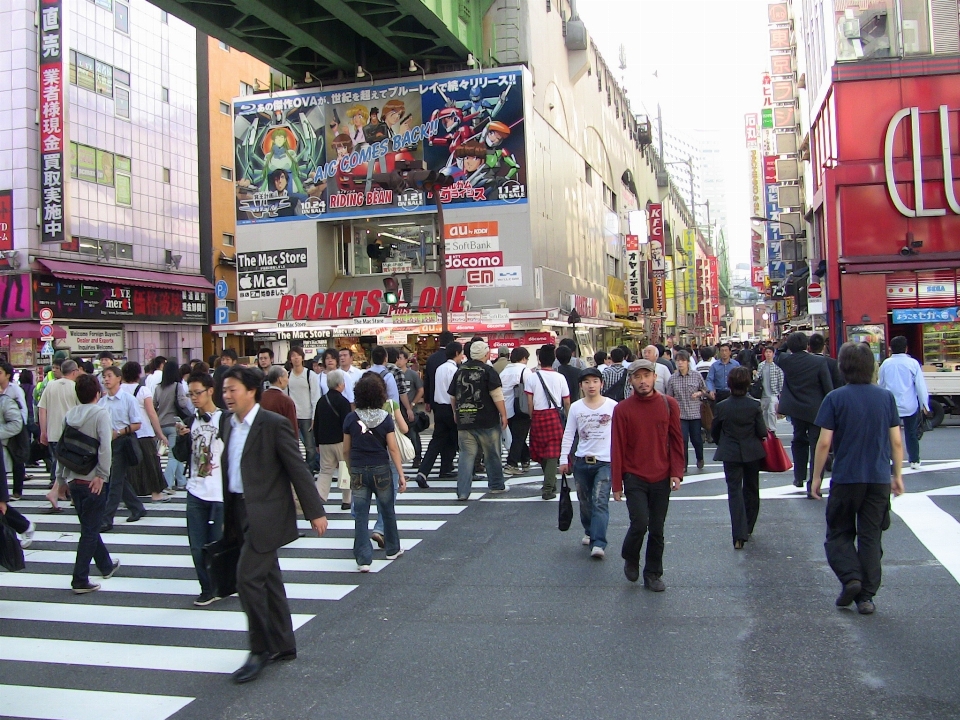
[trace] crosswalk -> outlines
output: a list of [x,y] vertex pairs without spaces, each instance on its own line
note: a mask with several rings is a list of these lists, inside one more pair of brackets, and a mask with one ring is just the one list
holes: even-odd
[[[247,658],[246,618],[235,595],[201,610],[191,604],[199,591],[185,530],[185,495],[181,492],[167,503],[146,503],[148,515],[135,523],[122,523],[122,508],[114,532],[102,535],[112,557],[122,562],[115,577],[103,581],[92,565],[91,581],[101,583],[101,591],[77,597],[69,591],[80,521],[66,502],[64,514],[42,515],[48,476],[38,468],[30,468],[23,498],[12,504],[37,525],[33,544],[25,551],[26,569],[18,573],[0,572],[0,683],[3,716],[57,720],[115,719],[164,720],[193,702],[189,692],[177,692],[177,674],[229,675]],[[327,535],[316,538],[307,521],[297,521],[303,536],[279,552],[295,631],[311,622],[327,603],[340,601],[370,579],[360,575],[352,555],[354,522],[349,512],[340,510],[340,492],[334,488],[325,509],[329,519]],[[396,504],[402,549],[409,552],[470,506],[456,502],[455,481],[431,481],[431,489],[419,490],[413,482]],[[130,672],[150,673],[159,669],[175,674],[157,694],[117,692],[129,684]],[[370,569],[375,574],[387,570],[394,561],[385,560],[380,550]],[[477,482],[470,499],[482,499],[487,483]],[[31,677],[56,678],[55,684],[30,683]],[[93,674],[63,670],[64,666],[97,669]],[[372,506],[370,528],[377,512]]]

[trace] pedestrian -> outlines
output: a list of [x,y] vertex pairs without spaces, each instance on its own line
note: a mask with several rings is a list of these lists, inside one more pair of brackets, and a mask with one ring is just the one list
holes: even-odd
[[611,484],[611,447],[614,411],[617,406],[616,401],[601,395],[603,381],[601,372],[594,367],[581,371],[580,384],[583,397],[570,406],[570,412],[564,432],[559,461],[561,474],[568,474],[571,470],[570,455],[576,435],[578,440],[572,467],[578,497],[581,523],[584,529],[584,536],[580,542],[585,546],[589,546],[592,558],[603,559],[607,542],[606,536],[609,518],[609,504]]
[[488,344],[481,340],[471,343],[471,358],[460,365],[453,377],[448,389],[457,424],[459,454],[457,488],[457,500],[469,501],[472,486],[474,462],[478,454],[482,453],[485,459],[488,487],[493,495],[509,491],[505,483],[501,461],[500,432],[507,427],[507,416],[500,376],[486,361],[490,352]]
[[353,366],[354,352],[351,348],[343,348],[338,351],[339,361],[339,368],[344,374],[345,382],[344,395],[352,404],[354,401],[353,388],[363,374],[363,370]]
[[396,363],[402,373],[408,389],[407,396],[409,404],[414,416],[410,423],[408,435],[414,448],[415,455],[411,465],[414,469],[418,469],[422,459],[422,446],[420,434],[416,427],[418,407],[422,405],[424,397],[424,383],[419,373],[410,366],[410,353],[406,350],[399,350]]
[[825,352],[826,342],[824,336],[819,333],[814,333],[809,338],[809,353],[823,357],[828,366],[834,390],[840,387],[844,384],[837,360],[828,356]]
[[665,393],[677,400],[680,410],[680,416],[684,447],[685,470],[688,466],[688,444],[692,442],[694,448],[697,468],[703,469],[704,463],[701,411],[701,403],[707,392],[703,378],[698,372],[691,370],[689,354],[683,350],[678,350],[676,356],[677,372],[670,376]]
[[10,504],[12,499],[9,493],[6,468],[10,466],[12,459],[6,446],[9,439],[19,433],[23,425],[22,416],[13,399],[8,396],[0,395],[0,439],[3,445],[3,451],[0,457],[0,512],[4,517],[9,527],[21,537],[19,541],[21,548],[27,548],[32,544],[35,530],[35,524],[24,516]]
[[98,356],[99,367],[96,371],[96,377],[101,386],[101,395],[105,394],[105,388],[103,387],[102,376],[104,370],[108,367],[112,366],[114,362],[114,356],[112,352],[108,351],[102,351]]
[[165,356],[155,356],[148,365],[144,373],[143,383],[150,392],[152,396],[157,386],[162,382],[163,370],[167,362]]
[[237,352],[232,348],[224,348],[219,357],[219,363],[214,370],[213,376],[215,385],[214,396],[215,403],[220,409],[225,409],[225,405],[222,396],[222,391],[223,377],[230,368],[237,364],[238,356]]
[[292,347],[288,353],[288,362],[292,365],[288,377],[287,393],[294,402],[296,407],[296,413],[300,439],[306,450],[306,461],[312,472],[317,472],[319,468],[316,455],[316,445],[313,435],[313,422],[316,405],[321,396],[319,381],[319,374],[312,371],[304,365],[305,354],[302,347]]
[[141,426],[139,407],[131,394],[121,390],[121,369],[114,365],[103,370],[102,380],[107,392],[99,398],[98,405],[105,408],[110,413],[112,432],[109,490],[104,509],[100,532],[108,532],[112,530],[114,516],[122,499],[130,513],[125,522],[137,522],[148,513],[127,480],[128,458],[137,451],[131,445],[137,442],[136,432]]
[[[343,396],[345,381],[343,372],[336,368],[328,372],[326,378],[328,390],[317,404],[314,423],[320,469],[316,477],[316,483],[319,494],[324,502],[328,501],[334,472],[338,472],[341,462],[347,461],[343,450],[344,430],[344,422],[352,410],[350,402]],[[351,492],[349,487],[341,490],[341,511],[351,510]]]
[[230,367],[223,376],[223,400],[232,414],[224,426],[222,465],[224,508],[224,537],[242,543],[236,573],[238,594],[248,621],[250,653],[245,663],[231,677],[236,684],[255,680],[268,663],[296,659],[296,644],[277,554],[279,548],[298,539],[297,512],[291,487],[295,491],[305,518],[322,537],[328,526],[323,506],[312,476],[300,453],[296,437],[286,418],[261,408],[258,401],[262,391],[262,375],[252,367]]
[[511,353],[511,348],[506,346],[500,346],[498,349],[498,359],[493,363],[493,367],[496,372],[501,375],[506,367],[510,363],[509,357]]
[[[655,370],[657,376],[655,389],[659,393],[664,395],[666,388],[666,384],[671,376],[671,370],[669,365],[665,362],[660,362],[661,359],[659,351],[655,345],[646,345],[642,351],[642,357],[654,364]],[[624,396],[629,397],[632,393],[632,387],[628,381]]]
[[[449,385],[463,357],[462,344],[452,340],[444,350],[445,360],[443,364],[436,367],[429,382],[425,379],[425,384],[432,392],[426,395],[433,411],[434,431],[417,474],[417,485],[422,488],[428,487],[427,481],[438,455],[441,459],[439,478],[457,477],[453,467],[453,459],[457,449],[457,428],[448,391]],[[433,359],[432,355],[428,363],[428,375]]]
[[683,477],[684,461],[679,407],[675,399],[662,395],[655,390],[656,374],[655,363],[643,359],[632,362],[628,371],[634,394],[618,405],[614,413],[611,461],[611,476],[615,502],[626,499],[630,523],[622,548],[625,577],[635,583],[640,577],[639,558],[645,534],[647,538],[646,560],[643,572],[644,588],[660,593],[667,588],[663,580],[664,527],[671,492],[679,489]]
[[555,369],[566,379],[571,403],[575,402],[580,399],[580,382],[579,384],[581,370],[572,364],[572,353],[568,345],[559,345],[556,350],[556,356],[557,360]]
[[598,350],[594,355],[594,363],[596,367],[602,370],[605,367],[611,362],[609,356],[607,352],[603,350]]
[[729,396],[728,379],[729,373],[733,368],[741,366],[739,362],[731,357],[732,352],[730,343],[724,342],[719,346],[719,359],[710,365],[706,379],[706,386],[712,400],[717,404]]
[[[379,513],[384,519],[384,544],[388,561],[403,556],[396,520],[395,509],[396,492],[405,492],[406,485],[399,448],[396,440],[394,419],[383,407],[387,400],[385,385],[374,376],[361,378],[355,388],[356,410],[348,414],[344,421],[344,453],[349,463],[355,520],[354,555],[360,572],[369,572],[373,557],[370,534],[368,527],[371,497],[376,496]],[[399,472],[398,484],[395,491],[390,467],[391,461]]]
[[191,438],[191,456],[186,470],[187,478],[186,519],[188,540],[201,591],[193,604],[198,607],[205,607],[221,599],[216,593],[215,587],[206,568],[203,550],[204,545],[220,540],[223,533],[223,479],[222,474],[224,443],[221,431],[221,420],[223,413],[213,402],[214,383],[212,377],[206,373],[190,375],[188,380],[189,396],[196,409],[188,424],[179,423],[178,433],[189,433]]
[[[161,430],[169,448],[175,446],[177,435],[177,424],[192,417],[194,408],[181,382],[181,369],[174,362],[168,362],[164,367],[160,383],[154,392],[153,402]],[[177,460],[172,453],[168,453],[164,477],[168,494],[173,494],[178,490],[183,490],[186,486],[185,465]]]
[[834,454],[833,467],[826,513],[827,526],[825,548],[827,560],[843,587],[836,601],[837,607],[846,607],[855,601],[859,614],[872,614],[875,610],[874,598],[881,584],[882,532],[889,525],[890,495],[898,496],[904,492],[902,473],[903,451],[900,434],[900,413],[894,393],[871,383],[876,366],[872,351],[867,344],[847,342],[841,348],[838,360],[845,385],[829,393],[823,401],[816,419],[820,431],[816,452],[811,492],[814,499],[820,499],[821,476],[827,454],[832,446]]
[[263,347],[258,351],[257,358],[257,366],[265,377],[274,363],[274,351],[268,347]]
[[744,365],[731,371],[727,380],[732,396],[717,404],[712,427],[712,438],[718,444],[713,460],[722,462],[728,490],[728,505],[730,514],[734,549],[741,550],[753,532],[758,516],[760,503],[759,484],[760,462],[766,455],[761,441],[768,435],[760,403],[748,394],[752,379],[752,371]]
[[555,348],[552,344],[542,345],[538,352],[539,368],[528,375],[523,386],[531,409],[530,446],[531,459],[542,466],[544,477],[541,496],[543,500],[553,500],[556,496],[558,463],[564,430],[564,421],[570,405],[569,390],[563,376],[553,370],[553,363],[555,359]]
[[[163,491],[167,488],[160,463],[157,443],[166,444],[156,411],[151,390],[144,385],[140,385],[141,365],[133,361],[127,361],[121,369],[122,378],[121,391],[133,396],[139,410],[140,426],[136,433],[135,441],[139,444],[142,458],[140,462],[127,468],[126,481],[138,496],[150,495],[153,503],[168,502],[171,496]],[[112,522],[113,513],[110,517]]]
[[297,408],[294,401],[287,393],[289,381],[289,376],[286,368],[281,365],[273,365],[267,373],[264,391],[261,396],[260,404],[262,408],[281,415],[287,418],[295,434],[299,436],[300,426],[297,414]]
[[763,349],[763,361],[759,366],[758,377],[761,382],[762,392],[761,399],[761,408],[764,414],[764,420],[768,430],[775,430],[777,419],[779,403],[779,397],[782,391],[784,378],[783,372],[774,361],[775,352],[771,346]]
[[619,347],[612,349],[609,357],[611,363],[602,369],[603,381],[602,394],[606,397],[618,402],[624,399],[626,390],[626,385],[628,381],[626,369],[623,364],[625,355],[623,350]]
[[745,341],[741,350],[737,355],[737,360],[740,365],[747,368],[753,372],[758,369],[758,364],[756,356],[751,344],[749,341]]
[[67,487],[56,480],[56,447],[62,432],[64,418],[68,410],[78,404],[75,388],[75,380],[80,374],[76,362],[67,359],[58,366],[54,366],[60,377],[47,381],[38,402],[40,430],[40,443],[49,448],[51,461],[51,481],[50,490],[46,496],[52,507],[46,513],[51,514],[60,513],[59,501],[66,499]]
[[[570,366],[574,368],[578,373],[587,367],[586,361],[579,357],[579,351],[576,341],[570,338],[561,338],[558,343],[557,350],[564,347],[570,350],[571,358],[569,362]],[[559,370],[559,354],[552,369]]]
[[928,389],[919,362],[907,354],[908,344],[907,337],[897,336],[890,341],[891,355],[880,366],[878,380],[879,386],[892,392],[896,400],[898,412],[903,428],[907,453],[911,469],[919,469],[921,465],[918,428],[924,414],[930,414]]
[[501,381],[511,440],[504,473],[511,476],[519,475],[529,470],[530,452],[527,440],[529,434],[531,419],[529,401],[524,391],[525,377],[530,371],[527,365],[529,353],[523,346],[511,349],[510,362],[501,374]]
[[794,467],[794,486],[801,489],[806,482],[807,498],[813,498],[810,491],[815,454],[809,451],[816,448],[820,430],[815,421],[823,399],[833,388],[827,363],[823,357],[807,352],[808,339],[806,334],[798,331],[790,334],[786,341],[787,353],[782,353],[774,360],[784,373],[783,388],[780,395],[779,412],[789,417],[793,425],[792,451]]
[[[85,375],[78,378],[74,386],[79,403],[67,412],[64,422],[74,430],[87,436],[86,442],[91,445],[90,454],[95,456],[94,466],[88,473],[81,473],[59,463],[57,472],[60,479],[69,485],[80,525],[80,534],[71,584],[74,594],[83,594],[100,590],[100,585],[89,581],[89,567],[92,558],[104,579],[112,578],[121,561],[112,559],[100,535],[109,489],[106,485],[111,475],[113,430],[110,412],[99,404],[100,384],[94,375]],[[96,449],[91,449],[95,439]]]
[[[5,361],[0,361],[0,394],[6,396],[12,400],[20,411],[22,422],[22,427],[29,427],[29,411],[27,397],[19,384],[13,382],[15,371],[12,365]],[[12,497],[15,501],[20,499],[26,478],[26,464],[9,456],[8,463],[5,467],[12,470],[14,492]]]
[[385,348],[386,354],[386,362],[385,366],[392,376],[397,387],[402,414],[407,423],[412,423],[415,418],[414,409],[409,397],[409,387],[406,376],[401,368],[398,364],[400,354],[398,349],[393,347]]
[[[382,409],[390,415],[394,422],[394,429],[396,434],[406,434],[409,430],[399,404],[388,397],[384,404]],[[370,534],[371,538],[381,550],[385,547],[384,536],[385,525],[384,516],[379,510],[379,501],[375,495],[373,499],[378,508],[377,519]],[[395,496],[399,489],[400,469],[390,457],[389,462]],[[386,386],[384,382],[384,389],[386,392]]]

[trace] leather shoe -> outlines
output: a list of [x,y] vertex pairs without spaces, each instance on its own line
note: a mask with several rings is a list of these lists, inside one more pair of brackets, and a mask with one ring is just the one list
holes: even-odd
[[112,531],[114,525],[110,522],[103,522],[100,527],[99,532],[104,533]]
[[858,580],[851,580],[844,585],[842,591],[835,601],[836,607],[846,607],[853,603],[856,598],[860,593],[862,588],[862,583]]
[[637,582],[640,576],[639,563],[633,562],[629,560],[625,560],[624,567],[624,573],[627,579],[631,582]]
[[804,482],[795,478],[793,481],[793,485],[798,488],[800,488],[804,487]]
[[148,514],[145,508],[139,512],[133,512],[130,516],[126,518],[125,522],[131,523],[136,522]]
[[666,588],[665,584],[659,577],[645,576],[644,579],[644,587],[649,590],[655,592],[664,592]]
[[270,663],[294,660],[297,658],[297,653],[296,649],[291,649],[271,654],[269,658]]
[[255,653],[251,652],[243,666],[242,666],[232,674],[232,679],[234,683],[239,684],[245,683],[253,680],[257,678],[263,669],[270,660],[271,656],[269,652]]

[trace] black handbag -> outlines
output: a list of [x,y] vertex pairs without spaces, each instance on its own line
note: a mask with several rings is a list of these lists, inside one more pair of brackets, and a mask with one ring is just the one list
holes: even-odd
[[57,446],[57,461],[69,469],[81,475],[87,475],[97,467],[100,442],[99,438],[90,436],[65,422],[63,432]]
[[203,546],[204,563],[214,587],[214,594],[221,598],[225,598],[236,593],[236,574],[241,546],[230,540],[223,538]]
[[121,453],[128,467],[138,466],[142,461],[143,456],[139,441],[135,434],[129,434],[118,438],[113,442],[120,443],[119,453]]
[[561,485],[559,492],[558,526],[560,531],[566,531],[570,528],[573,517],[573,510],[572,501],[570,495],[571,490],[567,481],[566,474],[562,474]]
[[9,525],[3,515],[0,515],[0,566],[11,572],[16,572],[25,568],[25,564],[23,551],[16,533]]
[[430,425],[430,417],[426,412],[420,411],[416,411],[415,418],[412,429],[416,432],[421,433],[429,429]]

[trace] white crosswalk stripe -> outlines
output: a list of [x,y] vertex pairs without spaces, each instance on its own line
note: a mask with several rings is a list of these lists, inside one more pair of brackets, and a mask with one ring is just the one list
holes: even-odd
[[[18,662],[36,665],[97,667],[106,684],[113,673],[171,671],[160,695],[113,692],[114,682],[101,688],[84,686],[83,673],[56,673],[68,687],[44,687],[21,684],[0,685],[4,713],[14,717],[59,720],[128,720],[134,707],[138,720],[165,720],[195,699],[177,691],[176,675],[192,673],[229,674],[241,665],[247,656],[246,618],[235,596],[203,609],[193,607],[192,600],[200,593],[185,531],[185,493],[180,492],[166,503],[145,503],[149,514],[135,523],[123,523],[125,512],[121,507],[113,532],[102,535],[112,557],[122,562],[115,577],[103,581],[92,565],[91,582],[101,583],[101,590],[90,596],[74,596],[69,587],[79,533],[79,520],[68,502],[61,502],[62,514],[43,514],[48,474],[30,467],[22,498],[12,504],[37,525],[33,545],[25,551],[26,569],[18,573],[0,572],[0,677],[29,678],[29,671],[10,672]],[[352,555],[354,519],[340,508],[341,493],[334,487],[325,509],[330,519],[326,537],[301,537],[280,551],[295,631],[312,621],[321,603],[341,600],[363,583]],[[402,548],[407,552],[470,506],[456,502],[455,481],[419,490],[408,471],[410,490],[399,497],[396,508]],[[99,641],[109,627],[126,627],[124,642]],[[381,556],[372,561],[371,573],[384,572],[392,563]],[[486,482],[475,482],[471,500],[481,499],[487,490]],[[83,627],[93,629],[95,641],[75,638]],[[300,520],[297,525],[305,535],[314,535],[308,522]],[[172,632],[180,643],[188,636],[188,644],[171,643]],[[373,527],[377,511],[373,506],[369,527]]]

